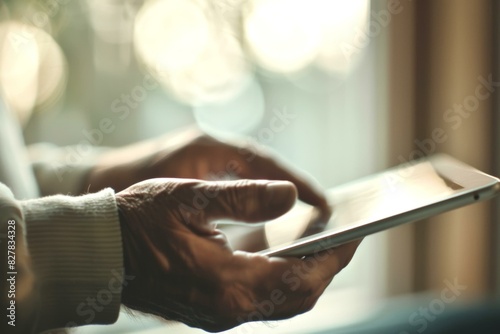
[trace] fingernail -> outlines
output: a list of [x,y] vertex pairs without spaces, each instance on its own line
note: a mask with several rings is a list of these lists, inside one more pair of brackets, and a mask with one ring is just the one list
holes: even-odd
[[264,196],[264,199],[267,203],[267,207],[271,209],[277,209],[281,208],[285,206],[290,207],[295,203],[297,196],[297,192],[295,187],[292,183],[285,181],[275,181],[267,184],[266,189]]

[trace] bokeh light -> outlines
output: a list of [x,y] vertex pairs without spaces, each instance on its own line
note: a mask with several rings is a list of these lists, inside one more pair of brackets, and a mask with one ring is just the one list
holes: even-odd
[[151,0],[146,3],[137,16],[136,21],[134,42],[139,56],[151,67],[158,70],[168,72],[180,72],[194,64],[206,48],[210,41],[210,28],[209,23],[201,7],[191,1],[161,0]]
[[40,62],[38,72],[38,87],[36,105],[41,109],[47,109],[63,95],[67,80],[67,65],[66,60],[62,51],[58,44],[46,33],[37,44],[38,46],[40,57]]
[[268,70],[287,73],[300,70],[313,63],[320,65],[324,69],[334,71],[347,71],[359,52],[354,51],[355,55],[347,54],[345,49],[354,46],[356,34],[365,30],[369,5],[368,0],[353,0],[349,1],[335,0],[254,0],[249,2],[246,15],[245,26],[245,37],[250,49],[257,63]]
[[134,41],[137,53],[147,67],[168,90],[181,100],[193,104],[210,103],[228,99],[240,91],[245,79],[248,75],[248,67],[239,42],[227,27],[209,20],[209,15],[214,9],[205,1],[149,0],[137,15],[134,36]]
[[[217,103],[230,99],[240,92],[251,70],[248,58],[266,70],[288,76],[313,66],[322,71],[340,73],[339,79],[352,68],[363,49],[355,45],[357,33],[366,29],[369,0],[352,0],[347,2],[338,0],[256,0],[214,3],[204,0],[148,0],[136,16],[134,43],[139,58],[169,92],[182,101],[192,105],[201,105],[207,103]],[[346,55],[345,47],[353,51]]]
[[298,70],[312,62],[315,58],[321,45],[322,35],[321,22],[317,20],[315,13],[317,9],[309,0],[257,0],[250,3],[245,22],[245,37],[250,49],[256,60],[260,65],[270,70],[280,72],[288,72]]
[[63,92],[66,75],[66,66],[62,52],[56,42],[43,30],[15,21],[0,22],[0,86],[3,92],[3,96],[11,107],[18,115],[21,123],[26,123],[34,107],[45,105],[56,100]]
[[317,19],[322,22],[323,36],[322,44],[316,62],[320,67],[326,70],[336,72],[345,72],[349,71],[360,57],[369,42],[370,37],[363,40],[367,27],[368,20],[369,0],[351,0],[347,1],[337,0],[315,0],[316,6],[320,9],[316,15]]

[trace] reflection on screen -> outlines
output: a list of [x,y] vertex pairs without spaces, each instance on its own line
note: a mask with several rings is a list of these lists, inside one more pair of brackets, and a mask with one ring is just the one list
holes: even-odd
[[233,248],[250,251],[258,251],[270,248],[287,245],[299,239],[318,233],[333,233],[372,222],[427,205],[440,198],[445,197],[463,188],[439,175],[430,162],[422,162],[410,168],[393,170],[333,189],[327,193],[334,212],[329,219],[318,217],[318,213],[313,207],[299,203],[287,214],[275,220],[253,227],[227,227],[226,232]]

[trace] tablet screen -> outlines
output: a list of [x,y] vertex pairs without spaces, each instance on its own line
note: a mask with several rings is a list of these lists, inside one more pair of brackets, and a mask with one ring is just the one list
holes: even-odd
[[292,243],[299,239],[307,239],[321,235],[330,234],[357,227],[427,205],[461,191],[463,187],[444,177],[438,173],[430,162],[425,161],[406,168],[395,169],[344,185],[326,193],[334,211],[329,219],[319,217],[316,209],[299,202],[290,212],[275,220],[256,226],[248,225],[244,227],[230,227],[222,228],[226,233],[233,248],[255,252],[277,247],[283,247]]

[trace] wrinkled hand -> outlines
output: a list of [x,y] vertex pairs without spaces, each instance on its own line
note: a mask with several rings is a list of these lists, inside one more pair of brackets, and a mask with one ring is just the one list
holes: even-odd
[[117,201],[121,216],[126,274],[136,276],[124,289],[122,303],[130,308],[211,331],[222,331],[248,321],[270,320],[287,318],[311,309],[332,279],[352,258],[358,243],[348,244],[303,258],[274,258],[243,252],[232,252],[223,234],[210,225],[210,220],[224,218],[250,222],[257,222],[274,218],[288,211],[296,200],[297,192],[293,184],[286,182],[254,181],[249,180],[229,181],[204,181],[188,179],[155,179],[139,183],[117,194]]
[[203,179],[210,180],[233,179],[237,178],[248,179],[286,180],[292,182],[297,187],[299,199],[311,205],[318,207],[328,214],[327,202],[322,192],[313,185],[311,181],[305,176],[282,163],[268,151],[250,141],[226,143],[201,133],[195,129],[131,146],[105,154],[92,171],[84,187],[86,191],[90,184],[90,190],[94,191],[107,187],[111,187],[118,191],[122,190],[133,184],[147,179],[163,177]]

